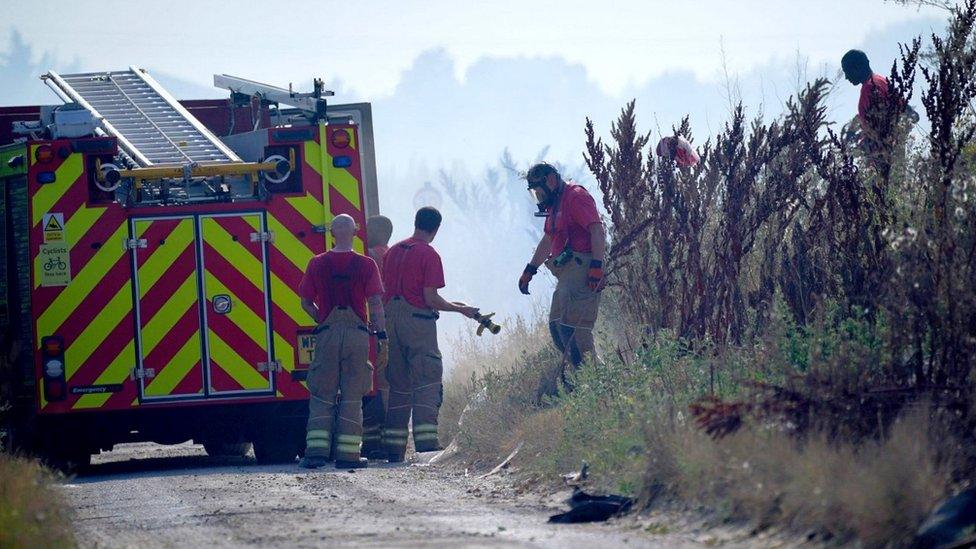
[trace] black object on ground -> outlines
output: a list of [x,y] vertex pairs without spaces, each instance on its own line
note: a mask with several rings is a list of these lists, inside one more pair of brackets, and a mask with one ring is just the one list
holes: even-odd
[[976,544],[976,536],[972,535],[976,522],[976,488],[968,488],[940,504],[921,526],[912,546],[920,549],[939,548],[970,547]]
[[547,522],[552,523],[580,523],[605,521],[612,517],[625,513],[630,510],[634,502],[633,498],[617,495],[596,496],[587,493],[577,488],[567,502],[571,508],[567,512],[551,516]]

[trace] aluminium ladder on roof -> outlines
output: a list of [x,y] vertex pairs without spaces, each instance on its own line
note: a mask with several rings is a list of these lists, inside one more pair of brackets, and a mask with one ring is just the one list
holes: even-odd
[[104,132],[118,138],[120,147],[141,167],[178,164],[206,164],[238,162],[242,160],[171,96],[142,69],[132,67],[127,71],[98,72],[63,75],[50,71],[42,77],[62,100],[76,102],[91,112]]

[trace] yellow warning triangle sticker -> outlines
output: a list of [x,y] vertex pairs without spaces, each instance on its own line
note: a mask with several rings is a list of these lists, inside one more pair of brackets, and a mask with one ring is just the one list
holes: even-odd
[[64,229],[59,223],[56,216],[51,215],[48,220],[48,221],[43,230],[46,231],[60,231]]

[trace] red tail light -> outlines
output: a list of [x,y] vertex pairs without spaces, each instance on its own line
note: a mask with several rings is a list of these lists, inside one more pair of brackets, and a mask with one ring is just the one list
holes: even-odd
[[49,401],[56,401],[63,400],[65,396],[65,390],[64,383],[60,381],[53,381],[49,382],[45,381],[45,398]]
[[41,372],[43,380],[44,398],[49,401],[58,401],[66,399],[66,380],[64,346],[63,338],[57,335],[42,337],[41,342]]

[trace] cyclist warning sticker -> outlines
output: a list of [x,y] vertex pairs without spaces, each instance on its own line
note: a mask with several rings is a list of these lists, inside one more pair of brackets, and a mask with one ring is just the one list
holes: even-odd
[[44,243],[61,243],[65,242],[64,217],[63,213],[45,213],[42,220],[43,232],[43,237]]
[[46,287],[67,286],[71,279],[71,274],[69,252],[68,246],[64,244],[56,244],[46,243],[40,245],[39,265],[40,279],[41,286]]

